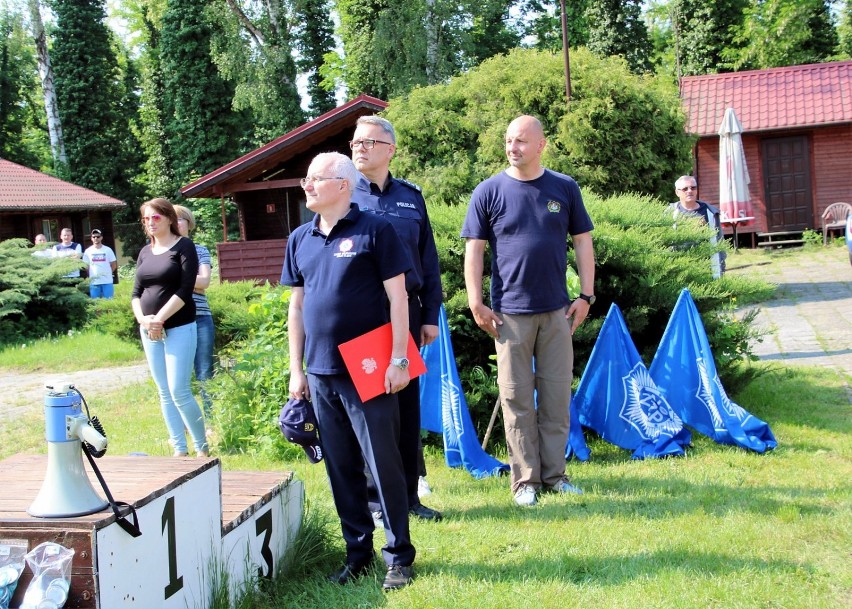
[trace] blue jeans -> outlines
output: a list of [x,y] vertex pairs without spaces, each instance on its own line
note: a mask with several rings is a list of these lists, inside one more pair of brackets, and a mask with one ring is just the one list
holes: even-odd
[[194,361],[194,367],[195,377],[198,382],[205,416],[209,416],[212,406],[212,402],[205,388],[205,381],[213,377],[213,358],[215,331],[212,315],[200,315],[196,317],[197,333],[197,346]]
[[90,284],[89,289],[90,297],[94,299],[99,298],[112,299],[114,295],[114,286],[111,282],[106,284]]
[[167,329],[165,339],[158,341],[150,341],[145,330],[140,326],[141,339],[151,373],[158,390],[162,412],[175,452],[187,453],[185,429],[189,429],[196,451],[206,451],[208,447],[206,439],[203,415],[191,391],[192,363],[195,355],[197,336],[196,323],[191,323]]

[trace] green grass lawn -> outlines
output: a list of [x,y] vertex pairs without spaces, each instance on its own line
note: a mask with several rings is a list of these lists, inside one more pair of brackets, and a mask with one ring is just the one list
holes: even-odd
[[[345,588],[326,583],[323,577],[343,560],[342,544],[323,467],[300,458],[282,463],[245,455],[220,455],[225,469],[291,469],[305,484],[310,519],[325,541],[309,561],[297,563],[265,589],[245,599],[240,607],[273,608],[385,607],[389,608],[600,607],[650,608],[667,607],[772,607],[795,608],[848,607],[852,592],[852,529],[850,416],[852,412],[846,382],[835,372],[757,364],[762,373],[733,399],[771,425],[780,446],[765,456],[715,444],[699,435],[685,458],[631,461],[628,453],[599,440],[591,440],[592,461],[569,464],[569,472],[587,494],[579,497],[545,496],[537,507],[524,510],[513,505],[506,477],[477,481],[464,471],[446,468],[439,449],[428,449],[429,479],[435,492],[425,503],[446,513],[441,523],[412,522],[412,536],[418,552],[414,585],[391,594],[381,592],[382,571]],[[108,394],[86,396],[90,407],[106,426],[112,456],[138,451],[156,455],[170,454],[153,384],[149,381]],[[17,439],[0,446],[0,457],[20,452],[45,452],[40,412],[0,423],[3,437]],[[384,538],[376,534],[377,549]]]
[[37,372],[47,370],[59,370],[67,372],[97,368],[144,363],[145,359],[141,346],[138,342],[130,343],[92,331],[82,331],[34,342],[0,348],[0,374],[4,370],[13,370],[19,372]]

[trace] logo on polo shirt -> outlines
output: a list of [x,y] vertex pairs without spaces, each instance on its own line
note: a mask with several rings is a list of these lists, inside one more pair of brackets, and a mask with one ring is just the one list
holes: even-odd
[[340,242],[339,251],[333,255],[339,258],[350,258],[355,256],[356,252],[351,251],[354,245],[353,241],[349,237]]
[[557,213],[559,212],[561,208],[561,204],[558,202],[551,200],[550,199],[547,203],[547,208],[549,212],[553,213]]
[[399,208],[400,207],[411,209],[416,209],[416,204],[411,202],[398,201],[396,204]]

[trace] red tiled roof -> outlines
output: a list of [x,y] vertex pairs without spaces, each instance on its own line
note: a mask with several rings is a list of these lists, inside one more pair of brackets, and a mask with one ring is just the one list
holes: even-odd
[[681,99],[688,118],[688,131],[699,136],[716,136],[726,108],[733,107],[745,132],[763,131],[833,124],[852,123],[852,61],[843,61],[721,74],[685,77],[681,79]]
[[0,212],[17,211],[68,210],[81,209],[119,209],[125,206],[124,202],[11,162],[0,158]]
[[181,188],[182,194],[189,198],[195,197],[212,196],[215,186],[242,172],[274,156],[291,145],[317,132],[354,113],[363,113],[365,109],[374,112],[380,112],[388,106],[387,102],[377,98],[362,94],[348,102],[321,115],[255,150],[248,153]]

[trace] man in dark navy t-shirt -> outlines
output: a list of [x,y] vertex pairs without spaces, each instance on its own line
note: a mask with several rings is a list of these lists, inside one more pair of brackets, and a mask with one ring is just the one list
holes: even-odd
[[[388,568],[383,587],[389,590],[410,584],[415,551],[410,541],[407,500],[402,463],[398,449],[399,407],[397,395],[410,381],[406,357],[409,333],[405,275],[411,264],[391,223],[373,214],[363,213],[350,200],[359,175],[350,159],[338,153],[325,153],[315,156],[302,183],[308,209],[316,213],[314,220],[294,230],[288,241],[281,283],[292,287],[288,321],[290,364],[289,392],[295,398],[313,399],[326,467],[346,546],[346,560],[343,568],[329,578],[342,585],[366,572],[373,561],[373,520],[368,506],[364,462],[377,484],[384,519],[387,542],[382,553]],[[385,374],[385,393],[362,403],[337,346],[391,321],[392,327],[392,357]]]
[[[512,492],[518,506],[535,506],[538,492],[582,493],[565,475],[565,449],[567,444],[573,361],[572,335],[593,305],[594,257],[591,234],[593,225],[585,209],[577,183],[570,177],[544,168],[540,159],[546,143],[541,123],[532,116],[521,116],[511,122],[506,133],[505,147],[509,168],[479,184],[473,193],[461,234],[466,239],[465,280],[470,308],[478,326],[496,339],[499,396],[503,412],[510,463]],[[579,298],[571,303],[566,286],[567,240],[570,235],[575,251],[581,287]],[[483,303],[482,281],[485,245],[491,248],[491,308]]]

